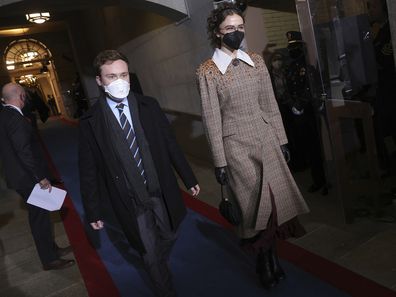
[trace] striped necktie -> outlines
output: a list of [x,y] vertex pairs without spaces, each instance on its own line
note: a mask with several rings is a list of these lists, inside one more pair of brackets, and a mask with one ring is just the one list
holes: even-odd
[[115,105],[119,112],[119,117],[121,126],[127,141],[129,148],[132,153],[133,157],[136,162],[138,170],[142,177],[144,181],[144,184],[146,184],[146,180],[143,165],[142,159],[139,151],[139,147],[137,141],[136,136],[131,125],[128,120],[123,110],[125,105],[122,103]]

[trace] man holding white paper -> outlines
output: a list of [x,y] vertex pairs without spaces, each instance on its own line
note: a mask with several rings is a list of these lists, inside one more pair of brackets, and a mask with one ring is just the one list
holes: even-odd
[[27,201],[27,203],[31,204],[46,210],[51,211],[55,211],[60,209],[64,201],[66,195],[66,191],[62,189],[56,188],[58,187],[53,187],[47,191],[46,189],[42,189],[40,184],[38,182],[33,189]]
[[[29,122],[23,115],[22,110],[25,104],[26,96],[23,87],[15,83],[7,83],[2,90],[2,99],[4,103],[4,107],[0,112],[0,155],[4,170],[7,186],[20,194],[26,202],[35,185],[38,184],[42,190],[48,191],[52,191],[52,186],[48,179],[49,175],[45,160],[40,147],[37,136]],[[74,260],[67,260],[60,258],[71,251],[70,246],[65,248],[59,248],[56,244],[53,237],[52,226],[49,212],[42,208],[27,203],[29,219],[29,223],[38,254],[40,258],[44,270],[56,269],[60,269],[68,267],[74,264]]]

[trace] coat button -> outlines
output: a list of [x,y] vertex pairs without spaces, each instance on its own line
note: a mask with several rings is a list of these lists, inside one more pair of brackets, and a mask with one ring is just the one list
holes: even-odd
[[120,178],[118,176],[114,176],[116,177],[114,178],[118,180]]

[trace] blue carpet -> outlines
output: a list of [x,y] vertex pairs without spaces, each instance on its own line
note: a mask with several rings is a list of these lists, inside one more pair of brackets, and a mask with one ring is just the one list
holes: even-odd
[[[287,297],[340,297],[349,296],[308,273],[285,261],[281,261],[288,277],[273,290],[267,291],[260,286],[255,273],[254,259],[240,250],[237,238],[230,232],[197,213],[190,210],[179,231],[179,236],[171,255],[170,264],[173,273],[175,286],[180,297],[239,297],[244,296],[248,297],[265,296],[274,297],[278,296]],[[151,291],[146,286],[144,273],[140,268],[136,254],[130,249],[118,227],[110,224],[106,224],[106,231],[94,232],[85,224],[87,233],[120,292],[121,296],[130,297],[152,297]],[[77,165],[77,129],[60,121],[50,120],[41,130],[43,139],[73,201],[74,206],[84,222],[84,216],[79,189],[79,179]]]

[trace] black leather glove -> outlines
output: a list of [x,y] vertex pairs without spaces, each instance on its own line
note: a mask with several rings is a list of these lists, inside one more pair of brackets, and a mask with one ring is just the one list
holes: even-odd
[[227,166],[223,166],[225,167],[215,167],[215,176],[218,183],[222,185],[227,185],[228,183],[228,176],[226,170],[227,172]]
[[287,163],[289,163],[290,159],[291,159],[290,152],[287,146],[287,145],[286,146],[285,144],[280,146],[281,148],[281,150]]

